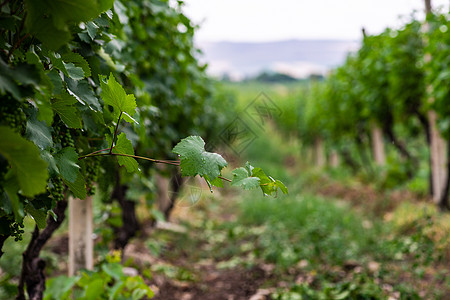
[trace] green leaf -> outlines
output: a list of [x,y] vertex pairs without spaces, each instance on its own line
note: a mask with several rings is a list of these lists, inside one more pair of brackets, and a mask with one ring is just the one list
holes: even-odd
[[[9,200],[9,205],[11,208],[14,214],[15,218],[16,221],[20,221],[24,218],[24,213],[21,205],[20,200],[18,195],[20,187],[17,177],[11,176],[6,176],[8,177],[4,183],[5,196],[6,195],[7,196],[7,200]],[[9,173],[6,175],[10,175]]]
[[46,288],[44,294],[44,300],[45,300],[68,299],[73,287],[79,279],[79,277],[69,277],[63,275],[51,278],[46,282]]
[[102,12],[106,10],[112,5],[111,1],[100,0],[96,1],[92,0],[79,0],[75,1],[59,0],[54,0],[50,1],[44,0],[26,0],[25,2],[27,15],[25,25],[27,31],[36,37],[50,49],[56,50],[69,41],[71,37],[71,33],[70,29],[71,25],[76,25],[80,22],[88,21],[96,17]]
[[35,221],[39,229],[43,229],[45,228],[47,224],[46,219],[47,221],[47,215],[45,211],[39,210],[35,208],[30,204],[29,204],[25,206],[25,211],[30,214]]
[[87,32],[92,41],[95,37],[99,27],[93,22],[88,22],[86,25]]
[[41,157],[48,165],[48,169],[50,177],[53,177],[58,175],[59,174],[59,170],[56,164],[56,162],[53,156],[49,151],[45,150],[43,151],[41,151]]
[[54,156],[55,161],[58,168],[59,172],[64,179],[72,183],[74,183],[78,176],[79,170],[80,168],[77,163],[78,161],[78,156],[76,152],[75,148],[70,147],[66,147],[57,152]]
[[27,138],[33,142],[41,149],[46,149],[52,145],[53,145],[51,130],[44,121],[38,121],[35,114],[28,119],[26,128],[27,134]]
[[101,278],[97,278],[89,282],[89,283],[86,288],[85,293],[85,297],[82,299],[91,300],[101,299],[103,297],[101,297],[104,292],[104,283],[102,279]]
[[61,93],[61,97],[52,100],[52,107],[55,112],[60,116],[62,121],[70,128],[81,128],[82,126],[81,122],[81,118],[77,109],[73,104],[77,103],[76,98],[70,95],[65,91]]
[[124,272],[123,274],[122,266],[118,263],[111,263],[107,264],[103,264],[102,267],[103,271],[110,276],[115,279],[119,281],[124,277]]
[[227,166],[227,163],[221,155],[205,151],[204,147],[205,143],[201,137],[197,136],[191,136],[182,140],[174,147],[172,151],[180,156],[180,160],[181,172],[183,176],[194,176],[198,175],[207,179],[213,180],[220,175],[223,168]]
[[130,123],[137,122],[131,117],[135,115],[136,104],[134,94],[127,94],[121,85],[117,82],[113,74],[111,73],[107,82],[103,80],[100,81],[102,90],[101,95],[105,105],[110,105],[114,108],[115,116],[117,119],[120,113],[124,113],[124,119]]
[[72,183],[73,182],[68,181],[63,178],[64,183],[69,187],[74,196],[80,199],[85,199],[87,195],[86,187],[86,183],[83,175],[79,172],[78,171],[76,180]]
[[50,99],[38,92],[36,92],[35,95],[35,102],[38,108],[37,117],[39,121],[43,121],[47,124],[52,124],[53,122],[54,113],[52,108],[51,105]]
[[231,186],[241,186],[246,190],[250,190],[259,187],[260,178],[256,177],[251,177],[251,173],[245,168],[242,168],[242,167],[237,169],[233,170],[232,175],[233,173],[233,178],[231,184]]
[[82,68],[80,67],[75,66],[73,63],[64,63],[65,68],[68,76],[69,77],[74,80],[80,80],[84,78],[84,72]]
[[88,103],[89,107],[96,111],[101,111],[102,109],[97,97],[86,79],[78,81],[72,80],[67,80],[69,93],[71,93],[79,102],[84,103]]
[[48,174],[47,168],[47,164],[40,156],[38,148],[31,142],[26,140],[9,128],[10,127],[0,126],[0,154],[4,156],[7,159],[11,166],[11,170],[17,179],[22,193],[23,195],[32,197],[37,194],[45,192],[46,190]]
[[63,88],[63,84],[62,79],[59,73],[56,69],[53,69],[46,73],[47,76],[50,80],[54,87],[53,90],[53,94],[60,94],[60,93]]
[[280,181],[279,180],[275,180],[271,177],[266,175],[264,171],[260,168],[254,168],[252,171],[252,176],[257,177],[260,179],[260,186],[264,194],[269,195],[277,191],[279,187],[283,193],[287,194],[288,190],[284,184]]
[[[77,53],[73,52],[68,52],[61,55],[64,62],[66,62],[73,63],[76,67],[80,67],[82,69],[83,73],[83,77],[90,77],[91,75],[91,70],[88,63],[84,58],[84,57]],[[91,23],[93,22],[88,22]]]
[[26,96],[29,91],[25,86],[30,85],[37,85],[40,79],[40,75],[35,65],[29,64],[21,64],[12,69],[0,58],[0,91],[3,95],[5,91],[9,92],[12,96],[18,100],[22,100],[23,97]]
[[279,180],[275,180],[275,184],[284,194],[288,194],[288,190],[286,186]]
[[[112,152],[114,153],[130,155],[134,155],[134,149],[130,140],[126,138],[126,134],[122,132],[122,133],[118,135],[116,144],[115,145]],[[119,165],[124,166],[127,170],[129,173],[135,172],[139,170],[137,161],[132,157],[121,156],[117,156],[118,161]]]

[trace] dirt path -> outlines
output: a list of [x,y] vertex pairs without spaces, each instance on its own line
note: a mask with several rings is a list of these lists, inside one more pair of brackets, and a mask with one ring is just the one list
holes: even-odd
[[266,280],[264,271],[256,267],[249,270],[245,270],[241,268],[230,269],[226,270],[219,270],[212,265],[202,267],[199,271],[201,278],[197,283],[187,284],[178,284],[166,281],[160,288],[160,293],[153,299],[158,300],[191,300],[195,299],[212,300],[247,300],[257,293],[258,288]]

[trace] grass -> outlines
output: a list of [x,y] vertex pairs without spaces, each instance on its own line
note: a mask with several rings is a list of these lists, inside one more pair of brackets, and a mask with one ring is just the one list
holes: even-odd
[[242,211],[241,222],[245,225],[254,225],[259,226],[264,225],[266,229],[265,234],[259,236],[257,241],[261,248],[261,254],[273,263],[286,268],[305,259],[312,263],[324,263],[338,265],[344,264],[348,260],[362,257],[376,242],[379,233],[376,227],[365,228],[363,220],[352,212],[347,205],[310,195],[284,197],[280,199],[263,199],[255,197],[249,198],[242,202]]

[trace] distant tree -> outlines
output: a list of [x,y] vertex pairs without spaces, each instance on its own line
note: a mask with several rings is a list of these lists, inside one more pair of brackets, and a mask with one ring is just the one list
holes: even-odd
[[281,73],[275,72],[270,72],[264,71],[252,79],[254,80],[262,82],[274,82],[272,83],[279,82],[293,82],[298,81],[298,79],[289,75]]

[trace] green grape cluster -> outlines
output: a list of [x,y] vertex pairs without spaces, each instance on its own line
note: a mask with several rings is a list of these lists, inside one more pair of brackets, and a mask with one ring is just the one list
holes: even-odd
[[25,114],[23,110],[23,104],[15,100],[8,97],[2,98],[2,103],[0,106],[0,124],[7,126],[13,129],[20,134],[24,134],[26,129],[26,123],[27,119]]
[[21,241],[23,238],[22,236],[24,232],[23,227],[24,229],[24,225],[23,222],[16,222],[18,221],[10,223],[10,235],[15,238],[14,239],[17,243],[17,241]]
[[70,129],[65,126],[61,121],[56,121],[55,119],[53,138],[54,143],[56,144],[60,144],[62,148],[69,147],[75,147],[75,144],[71,134]]
[[88,195],[94,195],[96,190],[95,182],[96,183],[97,182],[99,170],[99,161],[96,159],[92,159],[87,163],[86,168],[86,188],[87,186]]
[[51,196],[55,201],[55,202],[58,201],[64,200],[64,184],[61,178],[59,176],[51,179],[51,184],[48,185],[47,189]]

